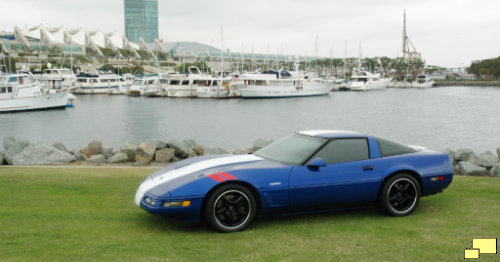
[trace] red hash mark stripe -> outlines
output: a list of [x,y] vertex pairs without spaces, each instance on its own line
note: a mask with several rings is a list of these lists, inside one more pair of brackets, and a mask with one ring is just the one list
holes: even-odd
[[223,172],[218,172],[217,174],[224,177],[225,178],[232,180],[237,180],[237,178],[227,173]]
[[218,182],[222,182],[226,180],[226,179],[222,177],[215,174],[211,174],[207,176],[212,179],[217,181]]

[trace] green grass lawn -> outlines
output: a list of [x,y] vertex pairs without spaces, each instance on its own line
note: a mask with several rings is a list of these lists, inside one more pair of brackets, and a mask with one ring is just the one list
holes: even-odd
[[[151,215],[136,206],[133,200],[139,182],[153,169],[113,168],[0,168],[0,261],[64,261],[85,260],[108,261],[343,261],[463,261],[464,249],[471,247],[472,238],[500,238],[500,178],[456,177],[450,187],[440,194],[423,198],[415,213],[411,216],[398,218],[383,216],[373,208],[353,211],[282,217],[259,218],[246,231],[228,234],[217,233],[202,225],[180,225],[160,217]],[[500,261],[500,255],[483,254],[478,261]]]

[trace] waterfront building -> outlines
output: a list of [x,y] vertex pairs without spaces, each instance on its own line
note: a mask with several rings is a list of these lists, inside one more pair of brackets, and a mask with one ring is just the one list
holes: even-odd
[[0,32],[0,49],[5,53],[12,53],[14,57],[20,56],[35,55],[41,58],[46,58],[50,56],[58,55],[67,57],[80,55],[85,56],[92,56],[99,57],[104,56],[102,50],[105,49],[110,49],[119,57],[123,57],[120,50],[128,50],[136,57],[140,57],[137,51],[141,50],[141,46],[131,42],[123,35],[116,32],[106,33],[100,30],[68,29],[64,27],[50,27],[40,25],[33,27],[27,27],[21,28],[16,26],[13,32]]
[[142,38],[147,43],[154,43],[155,39],[158,39],[158,0],[124,0],[124,20],[126,37],[131,41],[135,43],[139,43],[139,38]]

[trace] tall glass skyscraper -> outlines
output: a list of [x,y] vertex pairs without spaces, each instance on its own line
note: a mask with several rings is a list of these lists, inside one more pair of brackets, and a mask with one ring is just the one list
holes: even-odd
[[140,36],[148,43],[153,43],[156,37],[158,39],[158,0],[124,0],[124,5],[125,33],[128,40],[137,43]]

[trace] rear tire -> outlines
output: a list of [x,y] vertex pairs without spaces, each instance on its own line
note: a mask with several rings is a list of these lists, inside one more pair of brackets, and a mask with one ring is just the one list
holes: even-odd
[[247,188],[238,184],[228,184],[222,186],[209,195],[203,211],[204,213],[204,217],[209,225],[216,230],[224,233],[240,231],[246,228],[254,219],[256,212],[256,204],[255,199],[251,191]]
[[388,179],[383,185],[380,191],[378,199],[376,204],[379,210],[386,215],[395,216],[406,216],[412,214],[417,207],[419,203],[421,193],[418,181],[412,176],[406,173],[399,173]]

